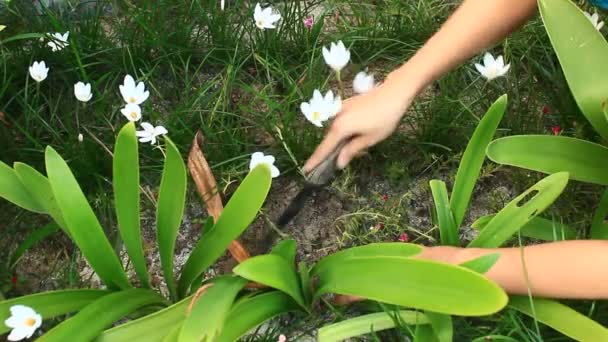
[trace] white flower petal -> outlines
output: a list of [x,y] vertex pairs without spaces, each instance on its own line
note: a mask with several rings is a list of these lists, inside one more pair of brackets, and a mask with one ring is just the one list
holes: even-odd
[[19,341],[27,338],[31,336],[35,330],[28,329],[22,328],[24,327],[20,327],[18,328],[14,328],[7,337],[8,342],[9,341]]
[[483,60],[484,65],[486,68],[494,64],[495,60],[493,56],[488,52],[487,51],[484,55]]
[[280,175],[280,171],[279,170],[275,165],[272,165],[270,166],[271,170],[271,177],[274,178],[278,177]]

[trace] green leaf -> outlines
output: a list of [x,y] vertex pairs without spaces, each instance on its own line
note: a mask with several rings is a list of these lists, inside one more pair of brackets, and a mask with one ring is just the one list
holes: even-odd
[[177,298],[175,282],[173,272],[173,263],[175,243],[182,219],[185,205],[185,200],[187,183],[186,168],[178,149],[170,139],[165,138],[166,146],[166,155],[159,193],[156,216],[157,228],[157,238],[159,246],[159,251],[164,277],[171,296],[173,299]]
[[23,185],[37,202],[41,204],[45,212],[49,214],[58,225],[71,237],[66,224],[64,220],[60,209],[55,199],[48,179],[38,171],[26,164],[20,163],[15,163],[14,168],[17,176]]
[[329,268],[338,267],[340,263],[351,259],[367,257],[401,257],[406,258],[414,256],[422,252],[422,247],[415,244],[403,243],[397,242],[399,243],[374,243],[362,246],[346,249],[327,256],[320,260],[313,268],[310,273],[313,276],[323,272]]
[[109,329],[100,334],[95,341],[98,342],[130,342],[135,341],[156,342],[160,342],[167,333],[176,326],[180,326],[185,319],[187,309],[192,300],[192,295],[166,308],[143,317]]
[[439,342],[438,338],[435,333],[432,327],[431,326],[423,325],[417,325],[415,331],[414,342]]
[[19,34],[8,38],[2,41],[0,45],[4,45],[10,42],[20,40],[35,39],[46,38],[46,34],[34,33],[26,33],[22,34]]
[[161,340],[164,342],[177,342],[179,338],[180,330],[181,332],[182,325],[178,325],[174,327],[169,331],[169,333]]
[[[0,321],[3,322],[10,317],[10,307],[14,305],[24,305],[32,308],[41,315],[43,319],[48,319],[69,313],[77,311],[94,301],[110,293],[109,291],[101,290],[84,289],[82,290],[66,290],[46,292],[0,301]],[[0,324],[0,334],[3,334],[11,330],[4,324]]]
[[608,189],[606,189],[603,194],[600,201],[599,205],[594,214],[590,231],[590,235],[592,239],[608,239]]
[[198,298],[193,306],[190,314],[186,319],[179,335],[179,342],[215,341],[217,337],[223,329],[233,303],[237,295],[247,283],[246,279],[230,276],[214,278],[211,286],[207,288],[204,294]]
[[560,172],[549,176],[538,182],[505,206],[486,226],[473,241],[469,243],[468,247],[479,247],[488,248],[499,247],[534,217],[546,209],[561,194],[568,182],[568,173],[564,172]]
[[477,316],[495,313],[506,305],[507,297],[502,289],[482,275],[461,267],[427,260],[397,257],[371,257],[344,260],[324,269],[319,275],[318,289],[314,297],[329,293],[333,293],[356,296],[393,304],[441,313],[465,316]]
[[231,342],[236,341],[245,334],[264,322],[272,318],[281,314],[293,311],[297,311],[300,307],[287,294],[279,291],[273,291],[264,293],[251,297],[236,303],[233,307],[226,320],[225,328],[214,342]]
[[608,341],[608,329],[596,322],[576,311],[556,301],[538,298],[533,298],[533,305],[531,305],[529,297],[521,296],[512,296],[509,301],[509,306],[529,316],[559,332],[577,341]]
[[119,133],[115,145],[113,163],[113,182],[116,212],[119,231],[135,271],[144,287],[150,287],[143,247],[140,224],[140,201],[139,178],[139,169],[138,146],[134,123],[130,122],[123,127]]
[[105,328],[109,327],[115,322],[138,309],[153,304],[164,304],[165,302],[163,298],[155,292],[147,289],[129,289],[106,295],[96,300],[82,309],[75,315],[56,326],[41,337],[36,341],[43,342],[63,342],[73,340],[76,335],[80,341],[89,341],[94,339]]
[[460,264],[460,266],[469,269],[478,273],[483,274],[490,270],[498,260],[500,256],[500,253],[491,253],[493,254],[488,254],[465,262]]
[[432,328],[436,337],[439,342],[452,342],[453,336],[453,327],[452,320],[451,316],[443,314],[431,312],[428,311],[424,313],[429,320]]
[[17,248],[13,253],[10,260],[9,265],[10,268],[14,268],[15,266],[28,249],[35,245],[39,242],[50,236],[55,233],[60,229],[58,225],[52,222],[48,224],[41,228],[35,230],[27,236],[21,244]]
[[53,193],[72,238],[96,273],[110,287],[117,287],[123,289],[131,287],[118,258],[106,237],[100,224],[68,166],[58,153],[51,147],[47,147],[45,157],[48,177]]
[[311,280],[310,273],[310,269],[304,261],[299,264],[299,272],[298,270],[300,282],[305,303],[309,306],[311,305],[313,297],[313,286]]
[[565,171],[569,173],[571,179],[581,181],[603,185],[608,185],[608,172],[606,172],[606,160],[608,160],[608,148],[601,145],[578,139],[561,136],[537,135],[523,135],[521,136],[511,136],[495,140],[488,146],[487,154],[490,159],[497,163],[514,166],[550,174],[557,172]]
[[242,262],[233,269],[234,273],[246,279],[266,285],[280,290],[288,294],[299,304],[304,308],[307,309],[300,285],[300,281],[294,266],[281,256],[272,254],[253,257]]
[[271,180],[270,169],[264,165],[260,165],[250,172],[233,195],[213,228],[204,234],[195,247],[183,268],[179,284],[179,292],[182,297],[188,292],[192,282],[225,252],[231,241],[235,240],[249,225],[255,218],[263,204],[270,188]]
[[[534,217],[520,229],[521,236],[547,241],[571,240],[576,238],[577,234],[576,230],[560,222],[540,217]],[[471,227],[478,230],[484,229],[487,224],[493,219],[495,215],[489,215],[481,217],[474,222]]]
[[[424,314],[414,311],[403,310],[393,313],[384,312],[368,314],[325,326],[319,329],[318,334],[318,342],[335,342],[344,340],[361,335],[393,328],[396,326],[396,322],[400,321],[405,324],[412,325],[420,325],[429,324],[429,321]],[[398,317],[393,316],[398,315]]]
[[273,247],[270,253],[273,254],[278,255],[282,257],[291,264],[295,267],[296,247],[296,241],[292,239],[288,239],[286,240],[280,241],[277,245]]
[[12,168],[0,161],[0,197],[3,198],[16,205],[30,211],[40,213],[46,213],[43,206],[34,199],[34,198],[23,185]]
[[446,245],[459,246],[458,228],[455,224],[454,217],[451,211],[449,201],[446,184],[442,181],[438,180],[430,180],[430,186],[434,202],[440,232],[440,236],[442,245]]
[[488,335],[480,337],[479,337],[473,340],[472,342],[485,342],[489,341],[496,342],[519,342],[519,341],[513,338],[507,336],[499,335]]
[[602,112],[602,103],[607,98],[606,91],[608,87],[608,65],[605,60],[608,55],[608,44],[603,36],[590,22],[576,4],[568,0],[538,0],[539,8],[545,27],[558,58],[570,89],[580,109],[595,129],[603,138],[608,140],[608,123],[605,119]]
[[462,223],[476,183],[479,177],[485,157],[485,151],[488,145],[491,141],[507,107],[507,96],[506,94],[499,97],[488,110],[477,126],[469,142],[461,160],[456,176],[451,195],[450,204],[451,209],[454,219],[455,229],[458,229]]

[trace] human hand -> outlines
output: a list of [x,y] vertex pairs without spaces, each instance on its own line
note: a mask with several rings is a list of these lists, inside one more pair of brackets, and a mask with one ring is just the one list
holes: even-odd
[[360,152],[374,145],[390,136],[397,127],[403,114],[410,105],[416,93],[408,90],[397,82],[391,82],[390,77],[386,82],[367,93],[350,98],[343,102],[342,109],[337,115],[323,140],[304,166],[304,172],[309,172],[321,162],[344,140],[351,140],[342,148],[337,160],[337,168],[343,168]]

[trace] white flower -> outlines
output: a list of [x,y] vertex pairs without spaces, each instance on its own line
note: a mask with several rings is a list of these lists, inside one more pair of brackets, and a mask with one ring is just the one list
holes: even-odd
[[50,41],[46,44],[51,48],[53,52],[59,51],[68,46],[69,46],[68,40],[69,36],[69,31],[63,34],[59,33],[55,33],[49,36]]
[[90,83],[84,84],[83,82],[79,82],[74,85],[74,92],[75,96],[79,101],[84,102],[88,102],[92,97],[91,87]]
[[149,91],[145,91],[145,86],[143,82],[139,82],[136,86],[134,78],[127,74],[124,79],[124,84],[119,86],[120,91],[123,98],[126,103],[139,105],[145,101],[146,101],[149,96]]
[[270,169],[272,178],[277,178],[280,174],[279,169],[274,165],[275,161],[274,157],[270,155],[266,156],[261,152],[256,152],[252,154],[249,169],[252,170],[256,167],[261,164],[267,165]]
[[592,15],[589,13],[585,11],[584,13],[585,15],[596,29],[596,30],[600,31],[603,26],[604,26],[604,22],[602,20],[600,23],[598,13],[596,12]]
[[353,89],[355,93],[362,94],[366,93],[372,90],[375,86],[374,78],[373,74],[368,74],[364,71],[360,71],[355,77],[353,83]]
[[23,305],[15,305],[10,307],[11,316],[4,322],[6,326],[12,329],[12,330],[8,336],[8,341],[19,341],[31,337],[34,333],[42,324],[42,316],[31,308]]
[[35,61],[32,66],[29,67],[29,71],[30,75],[35,81],[39,83],[43,81],[47,78],[49,69],[46,65],[44,61],[39,62]]
[[255,25],[261,30],[268,29],[272,29],[276,28],[275,25],[276,21],[281,20],[281,15],[277,13],[275,14],[272,13],[272,9],[270,6],[262,9],[258,2],[255,7],[254,14]]
[[322,51],[324,59],[327,65],[329,65],[334,71],[339,72],[347,65],[350,59],[350,51],[346,49],[342,41],[341,40],[336,43],[331,43],[329,51],[326,47],[323,47]]
[[499,55],[496,59],[489,53],[485,53],[483,60],[483,65],[476,63],[475,66],[481,75],[489,81],[490,81],[498,77],[504,76],[510,68],[510,64],[504,65],[503,55]]
[[151,124],[147,122],[143,122],[141,125],[144,130],[136,132],[136,136],[140,138],[139,141],[143,143],[149,142],[154,145],[156,143],[158,135],[159,136],[167,134],[168,132],[166,128],[162,126],[157,126],[155,127]]
[[125,107],[121,109],[121,113],[130,121],[135,122],[140,120],[141,118],[141,109],[139,105],[130,103],[125,106]]
[[2,31],[7,27],[5,25],[0,25],[0,32]]
[[341,110],[342,104],[340,96],[335,96],[331,90],[326,93],[325,97],[323,97],[319,90],[314,90],[312,99],[308,102],[303,102],[300,107],[302,112],[309,121],[318,127],[323,127],[323,122],[333,117]]
[[80,143],[82,143],[84,139],[83,134],[81,133],[79,133],[77,138]]

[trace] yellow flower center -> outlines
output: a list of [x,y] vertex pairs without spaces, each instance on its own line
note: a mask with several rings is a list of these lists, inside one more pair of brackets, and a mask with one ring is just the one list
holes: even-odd
[[36,324],[36,320],[32,318],[28,318],[24,321],[24,325],[29,326],[27,327],[32,327]]
[[130,103],[136,103],[137,101],[134,97],[130,97],[129,100]]
[[131,118],[133,119],[137,119],[138,115],[138,113],[134,111],[130,113]]
[[321,113],[317,111],[313,112],[311,116],[313,121],[315,121],[319,120]]

